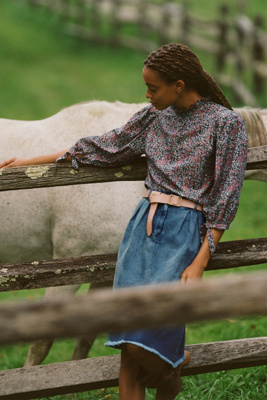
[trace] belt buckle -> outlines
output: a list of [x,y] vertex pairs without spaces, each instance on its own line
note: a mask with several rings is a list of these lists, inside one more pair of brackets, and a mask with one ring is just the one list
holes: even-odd
[[[169,205],[179,207],[181,207],[182,199],[182,197],[181,196],[177,196],[172,194],[169,195],[170,197],[168,204]],[[172,197],[179,197],[180,201],[179,204],[173,204],[171,200],[172,200]]]

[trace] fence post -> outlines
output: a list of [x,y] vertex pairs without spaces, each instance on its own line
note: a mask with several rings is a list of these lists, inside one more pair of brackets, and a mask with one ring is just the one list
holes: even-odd
[[164,2],[161,7],[161,17],[162,15],[161,22],[159,32],[159,39],[160,45],[166,44],[169,40],[169,36],[168,31],[170,23],[170,12],[169,1],[164,1]]
[[87,17],[86,8],[86,0],[76,0],[76,13],[75,18],[77,22],[78,25],[80,25],[84,26],[86,23],[86,15]]
[[137,9],[138,21],[138,34],[140,39],[140,43],[141,43],[140,49],[145,53],[149,52],[147,44],[150,32],[151,32],[148,22],[147,11],[148,7],[148,3],[146,1],[140,0],[139,0],[136,5]]
[[112,7],[110,24],[111,28],[109,44],[112,46],[117,46],[119,42],[119,31],[121,23],[118,17],[119,9],[121,4],[121,0],[112,0]]
[[237,37],[237,42],[238,50],[240,50],[236,52],[236,67],[238,75],[239,76],[241,76],[245,68],[241,49],[245,50],[244,49],[244,45],[247,34],[246,27],[245,27],[243,22],[244,18],[246,18],[244,14],[245,6],[244,2],[242,1],[239,3],[240,13],[235,20],[235,29]]
[[92,0],[90,18],[90,25],[92,28],[92,32],[94,33],[94,37],[101,36],[100,27],[101,29],[101,4],[102,0]]
[[190,31],[190,19],[188,10],[189,10],[190,5],[190,1],[188,0],[183,0],[182,6],[183,5],[182,9],[181,28],[182,38],[183,38],[182,42],[187,45],[190,45],[190,41],[189,37]]
[[[262,16],[258,15],[255,19],[254,22],[253,43],[252,48],[252,53],[253,61],[260,61],[260,62],[264,61],[264,54],[265,50],[262,42],[260,37],[260,33],[262,26],[263,28],[264,22]],[[253,80],[254,90],[256,94],[263,94],[264,90],[264,78],[256,71],[258,70],[254,70],[253,73]]]
[[32,7],[37,6],[36,2],[34,1],[36,0],[27,0],[27,2],[31,8]]
[[218,28],[219,32],[218,39],[218,45],[219,43],[218,50],[216,64],[216,65],[218,72],[222,71],[225,65],[226,58],[228,51],[227,39],[229,27],[228,19],[228,15],[229,9],[227,4],[223,4],[220,8],[220,18],[218,22]]

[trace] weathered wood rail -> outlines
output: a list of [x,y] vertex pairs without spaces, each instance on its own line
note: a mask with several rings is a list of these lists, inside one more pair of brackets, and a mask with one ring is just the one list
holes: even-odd
[[[103,332],[173,325],[177,324],[267,313],[267,273],[232,274],[185,285],[174,283],[157,286],[124,289],[114,292],[110,289],[93,290],[87,296],[78,298],[1,304],[0,309],[1,328],[0,333],[0,344],[6,344],[39,339],[85,335],[93,336]],[[0,372],[0,400],[34,399],[39,397],[78,392],[118,385],[119,356],[108,356],[76,361],[9,370]],[[63,285],[87,282],[105,282],[112,281],[117,254],[104,255],[55,260],[39,260],[29,263],[0,265],[0,291]],[[72,169],[70,165],[65,164],[7,169],[0,171],[0,191],[112,181],[144,180],[146,172],[146,160],[144,157],[129,165],[112,168],[83,167],[77,172]],[[267,337],[186,346],[193,356],[189,365],[183,368],[183,376],[253,366],[265,365],[267,361]],[[267,238],[220,243],[207,268],[210,270],[255,265],[267,262]],[[267,145],[249,149],[247,169],[256,169],[267,168]],[[153,302],[153,314],[150,310]]]
[[[37,261],[13,264],[0,264],[0,292],[5,291],[27,289],[32,289],[73,284],[104,282],[108,282],[113,280],[117,255],[115,254],[109,254],[105,255],[85,256],[82,257]],[[211,258],[205,270],[211,270],[226,269],[267,263],[267,238],[257,239],[223,242],[218,245],[215,253]]]
[[[86,391],[108,387],[118,386],[118,380],[120,359],[120,355],[115,355],[60,363],[9,370],[0,372],[0,400],[18,400],[33,399],[46,396],[67,394],[77,392]],[[212,343],[206,343],[186,346],[186,350],[195,355],[191,362],[182,369],[181,376],[186,376],[200,374],[215,371],[221,371],[245,367],[252,367],[256,365],[265,365],[267,356],[267,340],[264,336],[263,338],[258,338],[235,340]]]
[[[34,340],[44,338],[69,337],[135,329],[177,325],[192,322],[213,320],[230,317],[245,316],[267,313],[267,272],[260,273],[234,274],[183,285],[178,282],[152,286],[128,288],[115,291],[111,289],[100,289],[90,291],[88,295],[75,298],[66,298],[55,300],[13,303],[9,303],[0,305],[0,318],[1,322],[0,339],[0,344]],[[153,303],[153,312],[150,311]]]
[[[39,166],[33,166],[5,169],[0,170],[0,191],[14,190],[47,187],[62,186],[79,184],[108,182],[119,181],[144,180],[146,176],[146,157],[141,157],[131,164],[109,168],[104,168],[89,166],[83,166],[77,171],[73,169],[68,163],[50,164]],[[263,146],[248,148],[247,165],[247,170],[267,168],[267,145]]]

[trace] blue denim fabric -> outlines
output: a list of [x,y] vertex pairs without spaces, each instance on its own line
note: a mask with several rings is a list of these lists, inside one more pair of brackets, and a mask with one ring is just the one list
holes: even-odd
[[[150,204],[148,199],[141,199],[127,227],[120,247],[114,280],[114,290],[129,286],[152,285],[179,280],[184,270],[193,260],[198,252],[201,245],[200,240],[200,227],[205,221],[202,213],[192,209],[182,207],[178,208],[167,204],[159,204],[153,220],[153,232],[149,238],[146,233],[146,224]],[[109,339],[105,345],[117,348],[123,343],[132,343],[144,348],[158,355],[174,367],[180,364],[184,358],[185,326],[170,328],[142,330],[109,335]]]

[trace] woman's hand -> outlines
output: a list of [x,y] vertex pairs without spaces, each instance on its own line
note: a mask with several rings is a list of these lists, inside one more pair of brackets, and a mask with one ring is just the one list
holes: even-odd
[[194,261],[193,262],[193,263],[188,266],[184,271],[181,277],[181,283],[186,283],[186,281],[191,280],[201,279],[204,271],[205,267],[200,265]]
[[[68,151],[70,149],[66,149],[64,150],[56,153],[40,156],[35,157],[27,159],[17,158],[15,157],[0,163],[0,168],[6,169],[5,168],[24,166],[29,165],[37,165],[44,164],[55,163],[57,159]],[[71,158],[68,154],[68,157],[66,157],[65,161],[71,161]]]
[[[192,280],[201,279],[204,271],[208,263],[211,254],[210,253],[208,239],[207,235],[206,235],[202,245],[197,255],[193,261],[184,271],[181,277],[181,283],[185,284],[188,280]],[[222,230],[211,229],[213,236],[215,245],[217,245],[219,242],[222,236],[224,231]]]
[[1,163],[0,164],[0,168],[6,169],[6,168],[22,166],[27,164],[25,159],[23,159],[14,157]]

